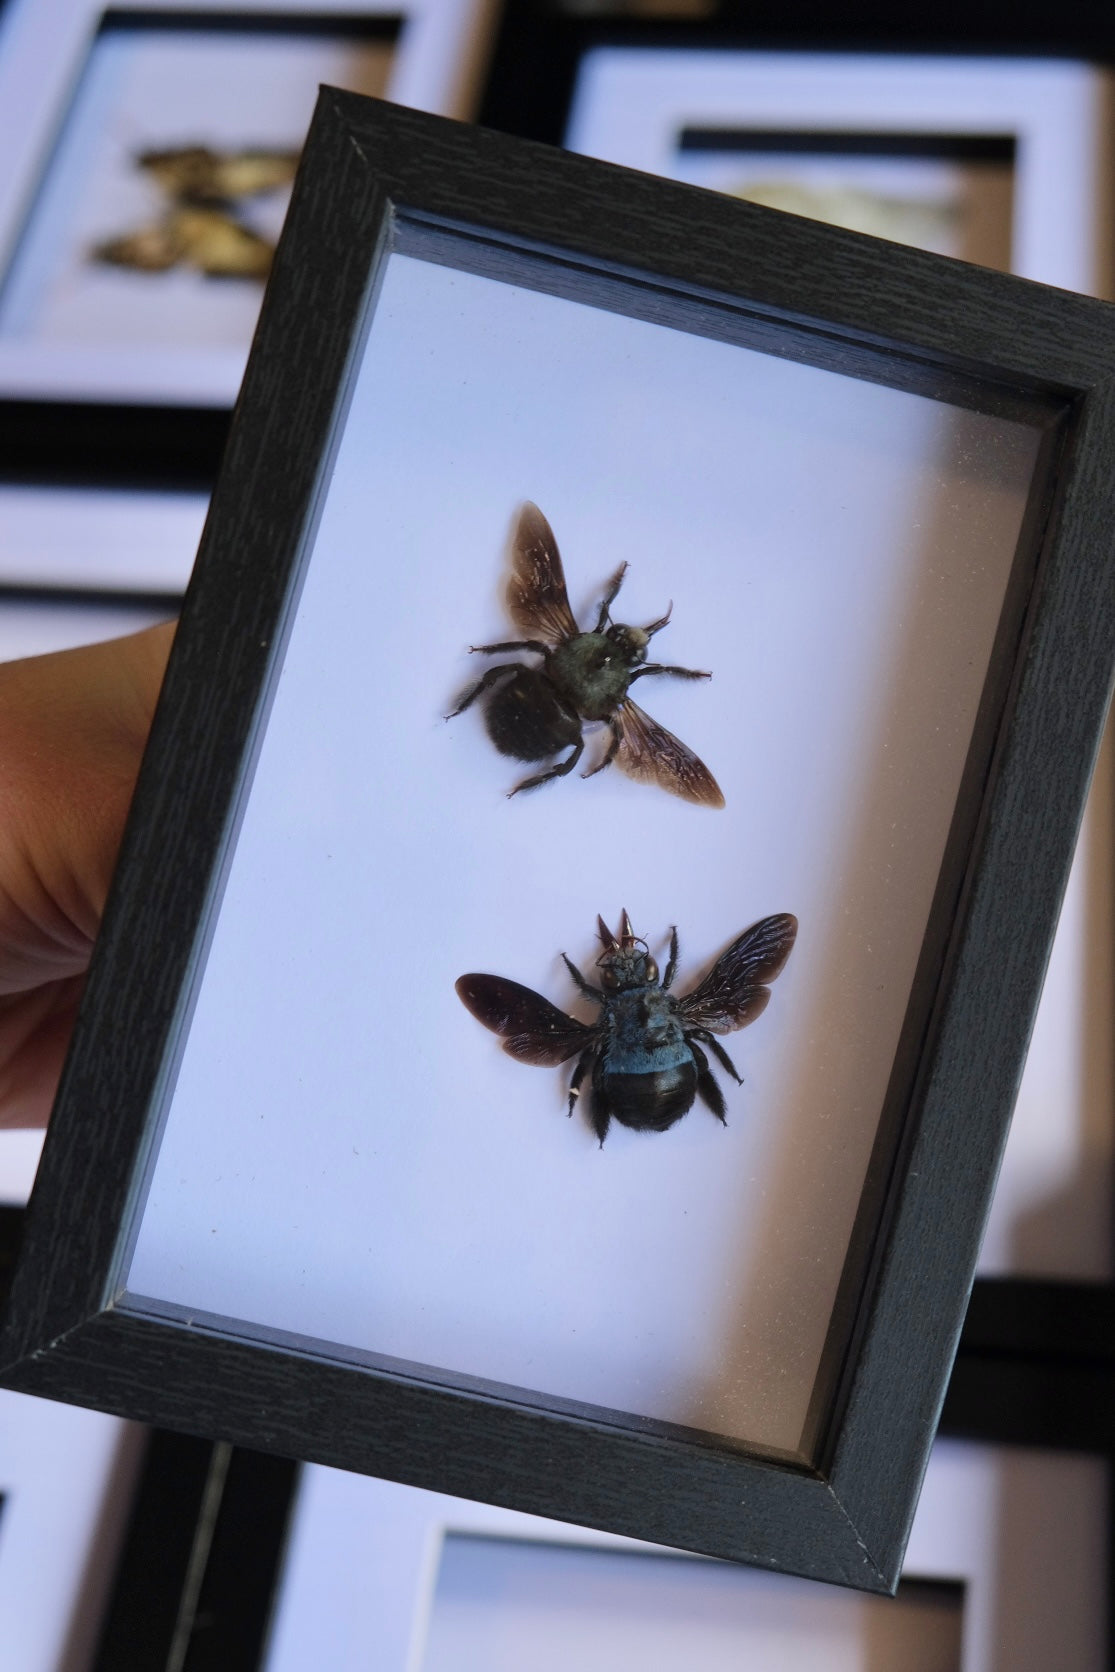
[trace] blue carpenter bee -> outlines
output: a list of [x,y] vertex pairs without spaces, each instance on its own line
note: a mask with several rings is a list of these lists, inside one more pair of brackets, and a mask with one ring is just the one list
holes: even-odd
[[469,649],[484,654],[527,650],[542,657],[541,667],[518,661],[496,664],[463,693],[450,719],[486,695],[484,714],[488,733],[499,752],[523,761],[541,761],[569,747],[567,759],[515,785],[512,795],[568,774],[584,752],[583,722],[606,721],[612,733],[606,753],[583,776],[592,776],[614,762],[631,777],[657,785],[693,803],[722,808],[724,797],[710,771],[687,746],[643,712],[628,696],[629,684],[647,675],[670,675],[687,679],[708,679],[709,673],[646,662],[650,638],[667,624],[671,611],[642,629],[612,622],[609,613],[628,567],[624,562],[610,580],[593,630],[582,632],[570,608],[559,550],[550,525],[538,507],[528,502],[520,512],[513,544],[513,571],[507,590],[508,609],[514,623],[528,637]]
[[771,996],[768,984],[781,972],[794,943],[798,923],[790,913],[766,917],[738,937],[691,992],[677,999],[670,992],[678,961],[678,932],[671,928],[669,958],[662,982],[645,942],[634,935],[625,910],[617,937],[597,918],[603,953],[597,961],[602,986],[593,987],[564,953],[563,959],[578,989],[603,1011],[594,1025],[567,1016],[541,995],[507,978],[469,973],[455,982],[458,995],[477,1020],[504,1039],[504,1050],[520,1062],[553,1067],[580,1053],[568,1092],[571,1116],[585,1078],[591,1072],[593,1129],[602,1146],[612,1118],[637,1131],[665,1131],[683,1117],[698,1096],[723,1124],[727,1108],[702,1046],[708,1046],[723,1068],[741,1085],[740,1074],[715,1036],[747,1026],[763,1012]]

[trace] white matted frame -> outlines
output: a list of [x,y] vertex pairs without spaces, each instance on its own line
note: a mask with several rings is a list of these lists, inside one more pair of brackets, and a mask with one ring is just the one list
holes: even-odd
[[0,1398],[0,1652],[6,1672],[58,1672],[61,1667],[83,1670],[90,1665],[141,1458],[143,1433],[133,1426],[99,1413],[3,1391]]
[[[490,0],[261,0],[105,6],[102,0],[11,0],[0,24],[0,129],[7,159],[0,186],[0,397],[231,406],[239,384],[262,292],[256,278],[210,278],[185,268],[146,274],[96,262],[91,252],[104,241],[157,226],[167,207],[167,193],[135,163],[140,153],[186,145],[299,149],[321,81],[390,98],[400,103],[459,117],[470,115],[489,22]],[[287,194],[283,188],[232,203],[232,215],[274,240]]]
[[[727,49],[599,46],[582,56],[566,122],[565,142],[571,149],[658,174],[706,184],[698,157],[717,154],[682,148],[685,133],[742,130],[761,134],[781,176],[810,167],[810,134],[822,135],[828,156],[839,156],[839,135],[848,137],[847,168],[856,171],[856,142],[875,136],[889,142],[882,155],[900,156],[903,136],[912,142],[910,156],[916,159],[918,142],[941,140],[945,159],[950,141],[1002,139],[1013,146],[1010,270],[1024,277],[1101,296],[1109,289],[1111,78],[1099,67],[1055,61],[760,52]],[[775,148],[779,132],[788,136],[785,154]]]
[[[777,52],[649,45],[589,45],[578,61],[564,136],[572,150],[695,183],[732,189],[798,212],[826,206],[846,223],[969,259],[1006,251],[1001,265],[1027,278],[1102,297],[1112,294],[1112,76],[1100,66],[1056,60]],[[1027,1274],[1060,1279],[1111,1280],[1115,1240],[1115,1050],[1108,1021],[1115,998],[1115,941],[1110,932],[1115,849],[1109,741],[1084,821],[978,1268],[981,1275]],[[1008,153],[1009,206],[979,156]],[[990,238],[972,227],[982,210],[1001,221]],[[890,222],[868,198],[877,193]]]
[[80,594],[181,596],[188,583],[209,500],[207,493],[68,485],[27,485],[0,482],[0,522],[5,530],[0,560],[0,588],[9,597],[21,589],[48,595],[51,591]]
[[[508,1546],[580,1554],[582,1619],[530,1594],[505,1598],[502,1626],[497,1630],[478,1588],[469,1625],[457,1638],[459,1672],[505,1663],[465,1657],[466,1642],[504,1653],[530,1626],[548,1628],[534,1639],[533,1665],[586,1665],[568,1656],[573,1630],[589,1621],[602,1666],[620,1672],[651,1664],[659,1671],[746,1664],[756,1672],[868,1672],[880,1665],[920,1666],[934,1612],[898,1604],[761,1571],[727,1567],[621,1538],[432,1493],[316,1467],[303,1472],[264,1672],[298,1672],[315,1660],[343,1672],[433,1672],[454,1622],[447,1609],[439,1620],[438,1577],[448,1539],[500,1541]],[[934,1581],[957,1588],[950,1600],[960,1611],[958,1672],[1042,1672],[1059,1663],[1081,1672],[1105,1672],[1107,1463],[1100,1457],[943,1441],[934,1446],[904,1563],[903,1581]],[[646,1624],[656,1630],[656,1658],[646,1660]],[[639,1559],[618,1567],[606,1558],[618,1551]],[[878,1659],[883,1631],[893,1658]]]

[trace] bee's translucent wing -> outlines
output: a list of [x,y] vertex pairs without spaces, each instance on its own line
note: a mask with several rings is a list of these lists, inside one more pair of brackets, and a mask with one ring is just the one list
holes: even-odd
[[792,914],[779,914],[765,918],[748,929],[725,951],[695,989],[679,1001],[679,1008],[686,1027],[703,1027],[714,1033],[726,1033],[742,1027],[755,1020],[765,1008],[770,997],[769,983],[780,973],[793,946],[797,930],[797,920]]
[[458,996],[476,1019],[503,1038],[505,1051],[518,1060],[532,1065],[555,1066],[587,1047],[598,1031],[566,1015],[542,996],[512,980],[485,974],[466,974],[455,983]]
[[724,807],[724,797],[715,779],[699,757],[676,737],[650,717],[627,697],[616,710],[614,720],[620,731],[620,742],[615,761],[626,774],[640,781],[653,783],[687,801],[711,807]]
[[570,608],[559,550],[549,522],[535,504],[526,502],[521,509],[513,543],[513,572],[507,587],[508,610],[517,628],[527,636],[540,639],[549,644],[558,644],[577,635],[579,628]]

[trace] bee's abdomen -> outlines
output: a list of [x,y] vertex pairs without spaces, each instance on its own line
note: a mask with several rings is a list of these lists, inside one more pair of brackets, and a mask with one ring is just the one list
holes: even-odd
[[616,1120],[634,1130],[665,1131],[690,1108],[696,1095],[697,1071],[694,1059],[690,1055],[687,1060],[675,1066],[646,1073],[620,1073],[605,1070],[594,1076],[594,1088],[598,1089],[606,1105]]
[[537,670],[522,665],[494,690],[485,708],[485,721],[491,741],[502,754],[526,761],[540,760],[578,742],[581,736],[581,725],[578,717],[563,700],[549,680]]

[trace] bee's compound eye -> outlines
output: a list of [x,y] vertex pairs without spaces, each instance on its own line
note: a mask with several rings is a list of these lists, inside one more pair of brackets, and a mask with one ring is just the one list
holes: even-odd
[[604,988],[611,990],[615,990],[619,984],[619,978],[615,967],[609,964],[603,967],[601,973],[601,981]]
[[655,960],[648,955],[645,960],[645,964],[646,978],[648,982],[653,982],[657,981],[659,973],[658,966]]

